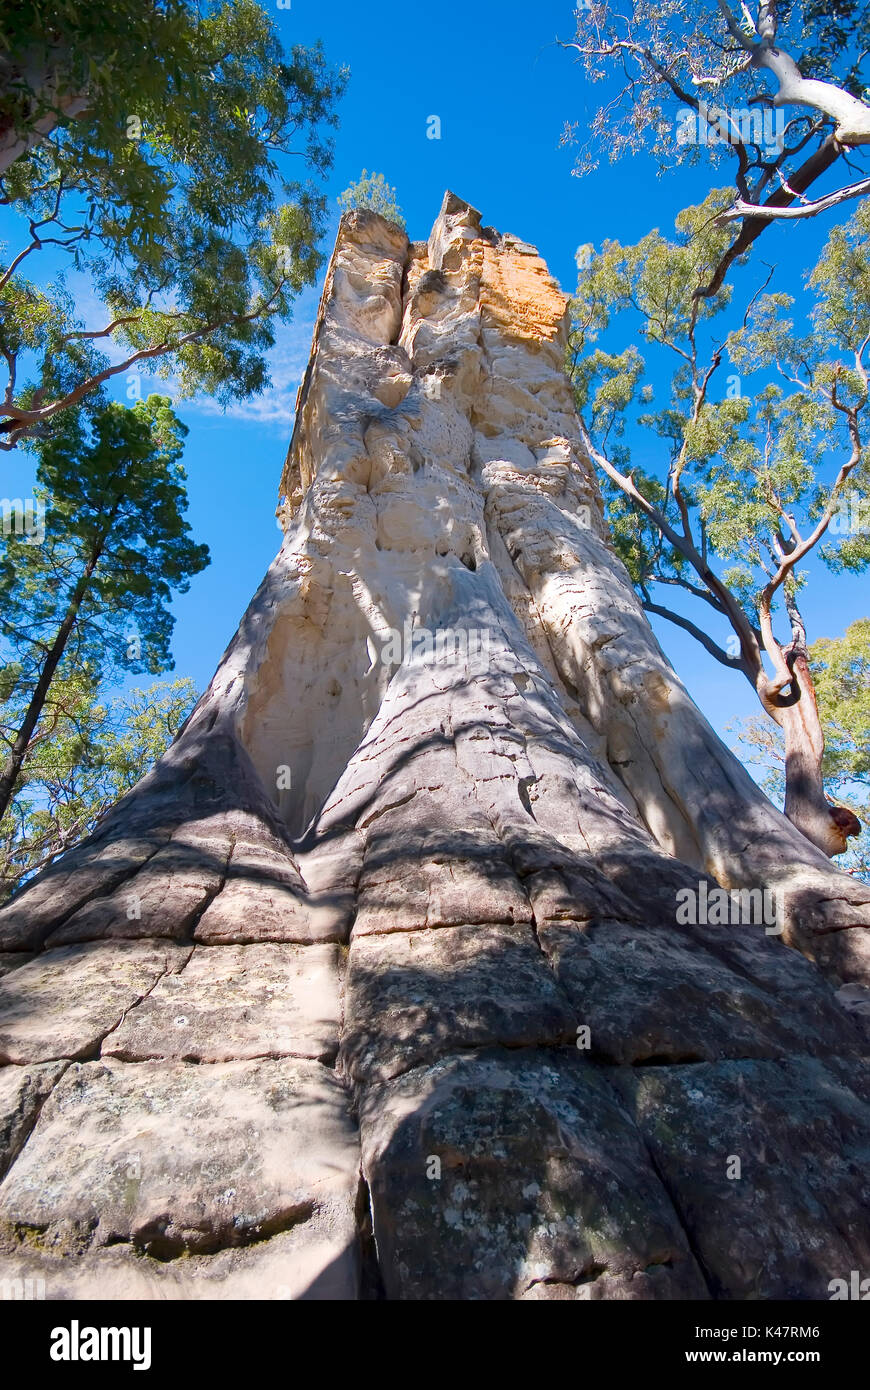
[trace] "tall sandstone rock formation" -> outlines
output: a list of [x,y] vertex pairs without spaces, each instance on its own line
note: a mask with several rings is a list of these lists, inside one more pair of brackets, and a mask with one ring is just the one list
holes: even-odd
[[[168,754],[96,830],[0,913],[0,1278],[44,1280],[46,1297],[533,1299],[828,1298],[828,1281],[870,1268],[867,1227],[870,1084],[867,1050],[870,889],[840,874],[774,810],[706,724],[660,650],[611,547],[562,368],[566,300],[532,247],[483,227],[470,206],[448,194],[427,244],[409,244],[397,227],[364,210],[344,215],[331,262],[282,487],[283,544],[206,693]],[[759,926],[679,923],[676,894],[701,884],[778,893],[782,935]]]

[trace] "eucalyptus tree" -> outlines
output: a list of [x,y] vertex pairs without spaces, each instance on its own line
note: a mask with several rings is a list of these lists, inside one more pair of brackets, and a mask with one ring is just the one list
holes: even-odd
[[339,197],[339,203],[343,210],[349,210],[355,208],[367,208],[392,221],[401,227],[405,227],[405,219],[398,203],[395,188],[387,183],[384,174],[373,172],[370,175],[364,167],[359,179],[349,185]]
[[[826,787],[847,805],[863,824],[862,836],[849,848],[849,854],[842,866],[857,877],[870,881],[870,617],[851,623],[840,638],[819,638],[808,650],[825,742],[822,769]],[[754,716],[734,724],[744,758],[763,769],[763,787],[781,805],[785,795],[785,751],[780,729],[762,716]]]
[[[12,799],[0,824],[0,896],[4,898],[91,832],[108,809],[143,777],[170,745],[196,701],[196,691],[190,678],[159,681],[105,698],[89,669],[78,668],[53,681]],[[0,705],[0,721],[8,723],[8,712]],[[8,694],[14,699],[14,684]]]
[[[838,0],[750,0],[737,6],[726,0],[618,0],[612,4],[586,0],[576,11],[577,32],[562,46],[577,54],[589,90],[602,93],[587,121],[569,120],[562,138],[576,143],[583,131],[575,172],[583,173],[595,167],[605,151],[611,161],[642,150],[653,155],[662,167],[728,160],[733,170],[733,189],[720,214],[724,224],[741,223],[737,236],[726,242],[696,294],[715,296],[730,268],[774,219],[806,219],[870,191],[870,176],[862,155],[870,140],[870,69],[870,4]],[[837,186],[811,199],[806,192],[836,166]]]
[[[11,448],[116,377],[126,380],[128,400],[141,397],[140,371],[172,377],[182,392],[207,391],[221,400],[249,396],[268,381],[264,355],[273,343],[275,321],[289,317],[295,295],[316,278],[326,203],[318,185],[332,163],[330,134],[346,74],[330,68],[319,45],[283,50],[273,20],[255,0],[150,0],[109,5],[81,0],[59,7],[41,0],[14,0],[4,7],[0,45],[0,204],[20,214],[21,242],[0,253],[0,346],[6,378],[0,405],[0,448]],[[96,305],[89,317],[76,308],[83,294]]]
[[[740,313],[727,282],[713,296],[698,296],[727,249],[729,232],[717,216],[731,195],[722,189],[678,216],[672,241],[654,231],[630,248],[609,241],[581,274],[573,310],[570,369],[584,423],[584,445],[604,475],[613,533],[645,608],[690,633],[717,660],[750,682],[766,715],[782,730],[785,744],[785,814],[827,854],[840,853],[860,827],[850,810],[827,803],[822,772],[824,745],[800,604],[808,557],[813,553],[836,574],[861,572],[870,561],[870,528],[861,521],[870,497],[870,471],[866,447],[870,326],[870,204],[862,203],[847,226],[835,228],[807,282],[813,308],[802,330],[792,317],[792,297],[762,284]],[[692,619],[661,598],[668,590],[688,595],[704,615]],[[631,451],[663,458],[653,470],[631,467]],[[647,347],[654,380],[643,381],[648,364],[636,343],[622,344],[636,334]],[[614,351],[597,342],[601,333],[619,340]]]

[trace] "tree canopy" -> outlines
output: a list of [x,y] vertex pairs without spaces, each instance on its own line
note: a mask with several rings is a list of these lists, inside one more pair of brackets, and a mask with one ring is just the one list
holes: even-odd
[[[80,669],[65,678],[55,680],[32,742],[32,754],[26,762],[7,812],[0,823],[0,898],[6,898],[30,877],[91,832],[107,810],[145,775],[173,740],[196,700],[194,684],[188,678],[155,682],[146,689],[135,688],[108,700],[102,699],[88,670]],[[4,726],[11,722],[8,710],[0,714]]]
[[384,174],[372,172],[370,176],[364,168],[360,179],[350,184],[339,197],[339,203],[343,210],[349,210],[353,208],[368,208],[403,228],[407,225],[397,200],[396,190],[387,183]]
[[73,409],[62,414],[50,438],[38,441],[37,496],[46,504],[45,533],[40,544],[15,532],[3,537],[0,555],[0,647],[6,660],[2,670],[4,717],[0,732],[8,753],[0,781],[0,815],[4,811],[32,748],[45,710],[51,708],[55,679],[65,684],[84,672],[91,694],[102,680],[121,671],[157,673],[173,667],[169,644],[174,621],[168,605],[173,592],[187,589],[190,577],[208,564],[208,547],[193,542],[184,515],[187,504],[181,456],[186,430],[163,397],[153,395],[131,408],[110,401],[98,414]]
[[[605,150],[611,161],[645,149],[663,166],[726,158],[731,164],[735,186],[720,210],[721,221],[742,224],[697,292],[715,295],[730,267],[774,219],[808,217],[870,191],[863,151],[870,142],[870,104],[866,101],[870,58],[870,5],[843,0],[757,0],[737,6],[727,0],[618,0],[613,4],[592,2],[576,9],[577,33],[563,46],[576,53],[590,89],[603,93],[584,128],[575,172],[594,169]],[[835,165],[841,185],[817,198],[806,198],[807,191]],[[562,138],[576,144],[582,122],[569,119]]]
[[[870,529],[843,530],[837,526],[847,488],[859,516],[870,495],[865,419],[868,399],[867,348],[870,337],[870,204],[861,204],[847,225],[833,230],[807,282],[812,308],[805,327],[792,319],[793,297],[781,291],[768,292],[769,277],[735,313],[732,286],[725,281],[711,298],[696,294],[727,247],[729,232],[716,217],[730,195],[721,189],[679,216],[674,240],[653,231],[632,247],[608,241],[580,275],[573,311],[570,369],[586,431],[586,446],[606,478],[613,534],[646,609],[689,631],[720,663],[745,674],[770,718],[783,725],[800,697],[801,666],[812,704],[799,593],[807,578],[803,564],[814,549],[831,570],[861,572],[870,562]],[[714,611],[697,622],[661,600],[669,586]],[[631,466],[631,445],[641,439],[645,456],[660,454],[661,466],[651,471]],[[626,337],[639,339],[653,359],[652,381],[642,381],[648,363],[636,342],[623,347]],[[777,603],[786,611],[787,637],[775,632]]]
[[[330,133],[346,73],[330,69],[319,45],[283,51],[271,18],[254,0],[216,0],[203,6],[184,0],[106,5],[87,0],[61,5],[15,1],[6,8],[0,66],[0,202],[20,212],[29,231],[0,262],[0,292],[4,307],[0,338],[7,379],[0,414],[0,446],[8,449],[116,376],[144,369],[172,378],[182,395],[203,389],[220,399],[249,396],[268,383],[264,354],[274,341],[274,320],[289,317],[295,295],[314,280],[323,258],[315,247],[324,227],[326,200],[315,184],[332,164]],[[83,323],[75,307],[81,282],[70,288],[67,272],[83,276],[106,311],[102,323]],[[62,268],[50,285],[36,264],[48,249]]]

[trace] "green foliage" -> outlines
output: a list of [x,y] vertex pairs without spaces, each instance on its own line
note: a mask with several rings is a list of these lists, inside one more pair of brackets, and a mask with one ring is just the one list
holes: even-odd
[[[692,550],[709,570],[717,560],[724,571],[718,577],[755,624],[762,590],[777,579],[794,596],[807,578],[799,566],[788,571],[788,558],[808,539],[831,569],[858,572],[870,562],[870,529],[845,531],[839,524],[841,499],[851,498],[854,513],[870,515],[870,472],[861,434],[867,399],[866,374],[861,355],[870,324],[870,214],[863,205],[846,227],[834,230],[806,283],[813,296],[812,329],[800,335],[791,320],[792,298],[784,293],[758,293],[731,332],[717,328],[716,319],[732,316],[732,291],[726,284],[711,298],[697,296],[727,243],[728,234],[715,220],[728,195],[721,189],[679,217],[674,240],[654,231],[630,248],[608,241],[578,281],[568,366],[580,410],[601,450],[614,438],[663,456],[658,472],[633,470],[633,480],[688,546],[674,546],[609,478],[606,487],[616,543],[642,596],[657,584],[679,585],[697,596],[697,574],[687,577],[687,554]],[[642,342],[614,352],[597,343],[603,333],[624,342],[631,333]],[[623,471],[630,466],[631,449],[623,442],[610,455]],[[667,356],[676,364],[663,389]],[[655,384],[643,382],[649,357]],[[823,534],[814,534],[823,517],[830,522]]]
[[[171,409],[168,398],[154,395],[132,408],[109,402],[97,413],[70,410],[61,417],[54,432],[33,446],[38,458],[36,496],[46,504],[45,538],[41,544],[12,533],[0,540],[0,639],[10,665],[18,672],[15,689],[26,702],[70,603],[78,602],[76,620],[64,657],[77,670],[87,660],[93,673],[105,674],[114,667],[157,673],[171,667],[169,644],[174,621],[168,606],[173,590],[186,591],[190,577],[208,565],[208,547],[193,543],[186,520],[185,472],[180,462],[186,429]],[[139,637],[140,654],[128,656],[130,638]]]
[[151,396],[131,409],[111,402],[98,412],[67,411],[50,437],[39,440],[36,498],[47,507],[42,534],[17,534],[11,530],[0,546],[0,698],[0,738],[7,751],[0,779],[0,815],[5,813],[49,720],[67,721],[83,700],[93,700],[102,681],[119,670],[158,672],[172,667],[169,644],[174,621],[168,606],[173,590],[186,590],[190,578],[208,563],[207,547],[193,543],[183,515],[187,505],[181,456],[185,431],[164,397]]
[[[577,164],[578,173],[596,168],[603,154],[610,162],[643,150],[653,153],[662,166],[733,158],[737,148],[719,136],[724,124],[715,120],[715,111],[771,112],[777,84],[753,64],[729,32],[722,5],[713,0],[635,0],[631,3],[596,0],[574,9],[577,28],[569,49],[581,67],[587,91],[606,83],[606,96],[583,121],[568,121],[562,143],[574,144],[584,134]],[[776,22],[775,43],[798,63],[803,76],[831,82],[864,101],[870,75],[870,5],[849,0],[781,0],[766,9]],[[781,153],[757,135],[759,126],[747,122],[740,130],[745,142],[740,180],[772,193],[777,186],[775,168],[792,169],[826,138],[834,124],[819,114],[796,105],[787,112],[788,135]],[[705,143],[677,141],[676,112],[696,105],[704,100],[714,118]],[[730,0],[729,7],[746,37],[763,20],[759,0],[738,4]]]
[[814,315],[815,329],[835,344],[840,352],[851,353],[870,333],[870,260],[867,249],[868,234],[870,230],[870,208],[866,201],[861,203],[845,225],[833,228],[829,235],[823,256],[809,277],[809,284],[817,292],[818,300]]
[[349,185],[339,197],[338,201],[343,211],[359,208],[368,208],[405,229],[405,220],[396,198],[396,190],[387,183],[383,174],[374,172],[369,176],[364,168],[360,179]]
[[[602,479],[607,518],[615,547],[637,589],[648,586],[649,576],[664,566],[664,542],[659,530],[638,513],[623,491],[605,479]],[[660,508],[666,506],[666,489],[658,479],[635,468],[632,473],[634,481],[643,495]],[[668,561],[673,568],[682,561],[675,551]]]
[[[98,699],[93,681],[84,670],[53,682],[50,699],[33,741],[33,751],[10,807],[0,823],[0,899],[5,898],[27,879],[92,831],[100,817],[144,776],[171,743],[197,699],[194,685],[188,678],[156,682],[146,689],[137,688],[106,703]],[[8,711],[0,707],[3,724],[8,723]]]
[[866,618],[852,623],[840,639],[818,639],[810,650],[817,700],[822,714],[826,737],[824,765],[826,775],[836,786],[858,781],[870,790],[870,619]]
[[[9,400],[0,412],[6,446],[99,386],[101,380],[138,366],[178,379],[185,393],[203,389],[223,400],[248,396],[268,383],[263,357],[274,341],[274,320],[289,317],[294,296],[315,278],[322,259],[315,247],[324,227],[325,199],[312,185],[286,175],[292,154],[316,180],[330,168],[332,154],[328,133],[347,74],[330,70],[319,45],[283,52],[271,18],[254,0],[235,0],[96,3],[86,0],[60,5],[25,0],[4,12],[5,52],[0,50],[0,146],[11,130],[27,135],[46,112],[59,116],[56,125],[11,164],[0,181],[3,199],[30,224],[30,238],[0,266],[0,287],[6,307],[0,341],[9,369]],[[83,328],[62,283],[41,290],[25,275],[44,244],[65,250],[70,268],[88,275],[96,296],[108,307],[104,326]],[[70,93],[84,101],[84,111],[73,120],[63,115]]]
[[805,75],[839,83],[846,90],[860,99],[865,99],[867,84],[866,59],[870,49],[870,5],[852,0],[803,0],[790,6],[809,41],[802,66]]

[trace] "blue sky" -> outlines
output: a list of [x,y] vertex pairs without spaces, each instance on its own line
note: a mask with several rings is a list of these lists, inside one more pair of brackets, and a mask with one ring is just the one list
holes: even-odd
[[[380,0],[378,5],[292,0],[292,8],[272,8],[284,45],[322,39],[330,62],[348,64],[352,74],[341,107],[335,164],[328,190],[335,212],[327,252],[338,216],[335,197],[365,169],[382,172],[396,189],[412,238],[426,238],[447,186],[481,210],[484,222],[536,244],[565,290],[572,290],[576,281],[575,252],[579,244],[637,240],[655,225],[668,232],[680,208],[703,197],[711,183],[727,183],[727,166],[714,176],[707,167],[659,176],[653,161],[641,158],[602,168],[584,180],[571,175],[576,152],[559,144],[564,122],[588,116],[602,89],[591,94],[571,54],[557,47],[555,37],[571,38],[573,25],[571,0],[542,0],[531,6],[507,0],[495,7],[447,1],[435,7]],[[320,286],[300,297],[294,322],[280,331],[273,364],[273,389],[224,413],[207,403],[179,402],[177,409],[190,430],[185,453],[193,534],[211,548],[212,564],[175,603],[176,625],[173,646],[177,675],[189,675],[204,689],[280,539],[274,518],[278,482],[292,426],[296,388],[307,359]],[[662,644],[700,706],[720,733],[732,718],[757,712],[755,697],[741,676],[724,671],[688,636],[656,620]],[[835,578],[813,565],[814,577],[804,605],[810,638],[835,635],[868,610],[865,579]],[[792,290],[824,239],[831,222],[822,219],[764,233],[761,253]],[[29,471],[26,460],[3,455],[1,492],[13,497],[27,490]],[[440,116],[441,140],[426,139],[427,117]],[[7,218],[0,235],[16,241]]]

